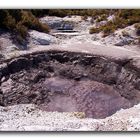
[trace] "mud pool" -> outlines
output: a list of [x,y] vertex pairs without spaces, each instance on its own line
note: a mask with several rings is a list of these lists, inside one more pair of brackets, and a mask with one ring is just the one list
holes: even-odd
[[31,104],[29,103],[37,104],[42,110],[47,111],[70,112],[81,112],[85,113],[85,116],[89,118],[104,118],[113,114],[122,108],[127,108],[131,107],[136,104],[140,102],[140,78],[137,70],[133,69],[129,63],[125,61],[114,61],[104,57],[96,56],[91,55],[82,53],[62,52],[58,51],[49,51],[44,53],[34,54],[19,57],[8,61],[6,66],[0,68],[0,106],[9,106],[19,104]]

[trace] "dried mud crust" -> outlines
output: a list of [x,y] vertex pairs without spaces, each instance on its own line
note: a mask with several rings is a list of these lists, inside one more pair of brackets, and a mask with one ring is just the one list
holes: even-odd
[[64,52],[54,51],[50,51],[45,53],[35,54],[19,57],[9,61],[4,67],[1,67],[0,72],[1,83],[0,92],[0,106],[6,106],[20,104],[24,104],[33,103],[38,105],[42,109],[48,111],[71,112],[85,112],[86,117],[99,118],[104,118],[111,115],[122,108],[128,108],[140,102],[140,81],[139,70],[132,68],[129,62],[125,61],[121,61],[115,62],[106,58],[98,56],[89,55],[81,53]]

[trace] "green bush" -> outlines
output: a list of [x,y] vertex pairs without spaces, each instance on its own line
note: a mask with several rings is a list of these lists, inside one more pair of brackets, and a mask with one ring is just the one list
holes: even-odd
[[[125,9],[117,10],[118,9],[114,10],[113,9],[112,14],[116,15],[115,16],[115,19],[112,21],[107,22],[107,24],[99,27],[98,30],[93,28],[91,28],[89,32],[91,33],[95,33],[96,31],[100,32],[103,31],[104,35],[105,36],[109,35],[115,31],[115,30],[127,27],[127,26],[132,25],[136,23],[139,23],[140,21],[140,10],[136,9]],[[140,29],[138,26],[137,29],[137,35],[140,35]],[[102,20],[103,19],[97,19],[98,22]]]
[[16,23],[15,19],[10,15],[8,14],[5,18],[3,22],[3,23],[7,29],[11,30],[15,27]]
[[13,41],[20,44],[24,44],[27,40],[28,34],[28,29],[38,30],[39,31],[47,33],[49,32],[49,28],[47,24],[43,24],[39,22],[39,20],[36,16],[32,14],[31,10],[16,10],[12,9],[14,10],[0,10],[0,17],[1,21],[0,24],[0,28],[4,28],[8,30],[8,31],[13,34],[12,35]]
[[97,22],[103,21],[107,19],[107,15],[103,14],[104,15],[99,16],[96,21]]
[[105,26],[103,29],[103,37],[105,37],[109,35],[115,31],[115,27],[113,26]]
[[97,15],[109,15],[110,13],[110,11],[114,11],[115,10],[103,9],[98,9],[100,10],[92,9],[40,9],[42,10],[38,9],[32,9],[34,10],[29,10],[36,16],[46,16],[44,15],[55,16],[62,17],[74,15],[87,16],[93,16],[95,17]]
[[103,37],[107,36],[114,32],[116,28],[117,27],[113,24],[111,23],[113,22],[109,22],[108,25],[104,25],[97,28],[94,27],[90,28],[89,33],[91,34],[96,33],[103,32]]
[[100,29],[98,28],[97,28],[94,27],[90,28],[89,32],[90,34],[99,33],[100,31]]
[[47,24],[43,24],[39,22],[38,18],[37,18],[29,11],[22,11],[22,17],[21,21],[23,25],[30,29],[31,29],[43,32],[48,33],[49,32],[49,28]]
[[14,28],[15,34],[14,38],[16,35],[16,41],[21,44],[24,44],[25,40],[26,41],[28,33],[28,31],[27,27],[26,27],[23,25],[22,24],[20,21],[16,26],[15,30]]

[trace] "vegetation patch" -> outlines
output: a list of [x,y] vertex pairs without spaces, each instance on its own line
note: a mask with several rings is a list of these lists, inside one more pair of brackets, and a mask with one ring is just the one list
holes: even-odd
[[[100,10],[92,9],[39,9],[19,9],[13,10],[15,9],[10,10],[4,9],[6,10],[0,10],[0,17],[1,21],[0,24],[0,28],[2,28],[8,30],[12,35],[13,41],[20,44],[24,44],[27,43],[28,35],[28,30],[31,29],[47,33],[49,32],[49,28],[47,24],[40,23],[38,18],[40,17],[47,16],[55,16],[62,17],[76,15],[82,16],[82,19],[87,20],[88,16],[92,17],[92,23],[96,22],[99,23],[99,22],[107,20],[107,19],[110,15],[114,15],[115,17],[114,19],[109,21],[104,25],[102,25],[96,28],[97,27],[92,27],[89,31],[90,34],[102,32],[104,37],[109,35],[119,28],[124,28],[128,26],[136,23],[140,23],[140,10],[138,9],[98,9]],[[137,31],[137,35],[140,35],[140,24],[136,26]]]
[[0,17],[1,21],[0,24],[0,28],[6,29],[8,31],[12,34],[12,38],[15,43],[22,44],[22,45],[26,43],[27,43],[28,31],[29,29],[33,29],[39,31],[47,33],[49,32],[49,28],[47,24],[44,24],[40,23],[38,18],[34,15],[32,13],[30,10],[0,10]]
[[[124,9],[126,10],[122,9],[120,10],[115,10],[112,12],[115,17],[113,20],[109,21],[104,25],[102,25],[97,29],[94,27],[91,28],[89,32],[91,34],[96,33],[94,32],[98,33],[102,31],[104,34],[104,36],[110,35],[112,33],[116,30],[120,28],[121,29],[134,24],[137,23],[139,23],[140,21],[140,10],[136,9],[138,10]],[[140,34],[140,26],[137,25],[137,34]],[[98,23],[100,20],[98,21],[97,19]]]

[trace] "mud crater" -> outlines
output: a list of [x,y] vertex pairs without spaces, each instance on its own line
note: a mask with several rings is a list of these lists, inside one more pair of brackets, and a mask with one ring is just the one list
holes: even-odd
[[0,106],[8,106],[18,104],[27,104],[31,103],[36,104],[42,109],[46,111],[73,112],[85,112],[86,117],[93,118],[104,118],[113,114],[122,108],[128,108],[140,102],[140,80],[139,71],[131,67],[130,61],[114,61],[103,57],[80,53],[67,52],[55,51],[49,51],[45,53],[37,53],[19,57],[8,61],[5,66],[0,68]]

